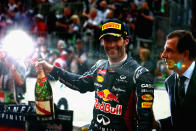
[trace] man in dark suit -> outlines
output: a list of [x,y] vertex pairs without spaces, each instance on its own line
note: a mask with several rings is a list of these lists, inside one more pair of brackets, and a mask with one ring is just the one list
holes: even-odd
[[[165,83],[167,92],[168,92],[170,102],[170,106],[171,116],[167,118],[159,120],[158,122],[159,128],[161,131],[183,131],[196,130],[196,120],[195,122],[196,116],[196,69],[195,65],[196,51],[196,42],[193,37],[191,32],[183,30],[177,30],[175,31],[170,33],[167,37],[166,43],[164,49],[164,50],[161,56],[165,60],[167,64],[169,69],[173,70],[173,73],[166,79]],[[182,77],[184,77],[184,81],[183,82]]]

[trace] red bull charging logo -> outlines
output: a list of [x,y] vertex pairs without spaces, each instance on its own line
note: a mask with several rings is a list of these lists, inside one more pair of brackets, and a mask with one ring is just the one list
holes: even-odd
[[97,96],[101,98],[105,101],[114,101],[119,103],[118,98],[118,93],[116,96],[107,89],[105,89],[101,91],[100,92],[97,88]]

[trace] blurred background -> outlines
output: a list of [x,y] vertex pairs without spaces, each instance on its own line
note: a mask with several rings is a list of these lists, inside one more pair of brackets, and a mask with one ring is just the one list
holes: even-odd
[[[77,73],[83,73],[98,59],[104,58],[106,57],[104,53],[103,45],[98,39],[101,25],[105,19],[117,18],[125,22],[129,28],[130,40],[127,51],[133,57],[141,64],[149,68],[153,75],[158,76],[160,75],[159,71],[155,71],[158,64],[162,64],[160,61],[160,54],[163,49],[166,35],[170,32],[176,29],[186,29],[192,31],[195,36],[196,29],[195,23],[195,12],[194,1],[188,0],[0,0],[0,35],[1,45],[3,40],[8,33],[14,30],[21,30],[28,34],[34,42],[34,46],[29,48],[35,48],[35,52],[29,59],[40,57],[55,65],[60,66],[67,70]],[[83,55],[82,59],[85,64],[81,70],[77,69],[77,63],[76,58],[81,58]],[[13,41],[10,45],[17,45],[22,42]],[[26,67],[28,67],[30,60],[26,60]],[[59,58],[61,59],[56,62],[54,61]],[[26,45],[30,45],[26,41]]]

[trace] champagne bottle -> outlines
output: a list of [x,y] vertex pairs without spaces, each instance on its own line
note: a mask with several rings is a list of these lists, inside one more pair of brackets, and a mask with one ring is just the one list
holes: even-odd
[[36,108],[37,120],[45,121],[49,120],[53,120],[55,117],[54,108],[53,95],[51,86],[44,72],[44,70],[43,70],[37,75],[37,79],[35,87],[35,100]]

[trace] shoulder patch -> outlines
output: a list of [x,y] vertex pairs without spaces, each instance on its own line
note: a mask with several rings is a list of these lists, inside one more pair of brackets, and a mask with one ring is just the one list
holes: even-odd
[[89,72],[85,72],[84,74],[79,77],[79,79],[87,77],[89,77],[90,76],[91,78],[95,71],[96,71],[103,65],[108,61],[106,60],[98,60],[91,68]]
[[149,70],[141,66],[139,66],[135,71],[133,76],[133,80],[135,84],[136,82],[136,81],[139,77],[139,76],[145,72],[149,72],[147,71]]

